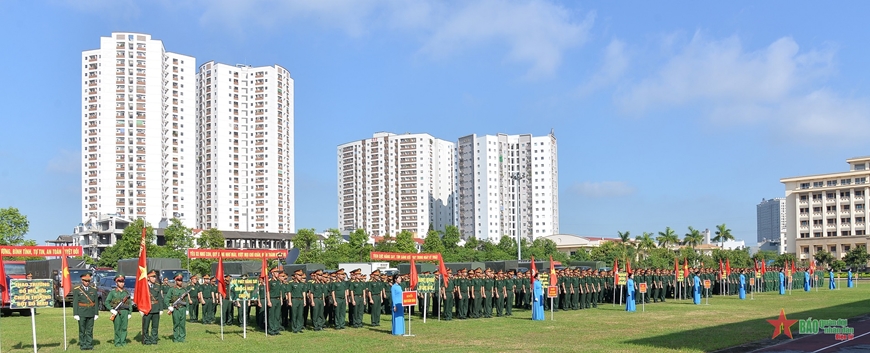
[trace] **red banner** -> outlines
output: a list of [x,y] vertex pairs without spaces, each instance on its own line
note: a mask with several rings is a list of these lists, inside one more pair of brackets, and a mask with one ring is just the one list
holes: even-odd
[[227,249],[188,249],[188,258],[206,258],[217,259],[221,258],[228,259],[253,259],[276,258],[286,258],[288,253],[287,250],[269,250],[271,249],[255,250]]
[[64,255],[69,256],[82,256],[83,252],[81,246],[0,246],[0,256],[11,256],[34,257],[59,257]]
[[371,252],[370,257],[372,261],[411,261],[412,259],[416,261],[441,261],[441,255],[436,253],[403,253],[381,252]]

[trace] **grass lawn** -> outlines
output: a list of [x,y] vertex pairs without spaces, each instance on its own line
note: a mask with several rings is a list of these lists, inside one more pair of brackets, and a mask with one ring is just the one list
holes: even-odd
[[[241,328],[235,326],[225,327],[225,340],[220,340],[220,326],[187,323],[187,343],[171,343],[171,318],[165,315],[161,319],[159,346],[148,350],[166,352],[230,352],[302,350],[312,352],[382,352],[386,351],[421,352],[507,352],[512,351],[573,352],[705,352],[770,338],[774,328],[764,320],[776,318],[782,308],[789,319],[830,319],[849,318],[870,313],[870,285],[863,284],[857,288],[830,291],[826,289],[809,292],[797,291],[785,296],[769,293],[756,295],[754,300],[741,301],[735,297],[712,297],[709,305],[694,306],[690,301],[672,301],[646,305],[646,312],[627,313],[620,307],[607,304],[591,310],[556,312],[554,321],[550,321],[550,312],[546,313],[547,321],[531,322],[529,311],[515,310],[512,317],[444,322],[429,318],[424,325],[416,316],[412,322],[412,332],[417,337],[395,337],[390,335],[390,321],[387,315],[382,317],[382,326],[318,332],[308,331],[302,334],[285,333],[275,337],[267,337],[261,332],[250,330],[246,340],[242,336]],[[0,352],[32,352],[30,317],[0,317]],[[63,350],[62,309],[39,309],[36,318],[39,352],[57,352]],[[138,343],[129,343],[125,348],[115,348],[112,343],[112,328],[108,313],[104,311],[95,325],[95,351],[139,351],[144,348]],[[77,350],[77,323],[72,318],[70,308],[67,319],[70,350]],[[141,324],[140,315],[132,314],[129,339],[137,339]],[[797,334],[797,324],[791,328]]]

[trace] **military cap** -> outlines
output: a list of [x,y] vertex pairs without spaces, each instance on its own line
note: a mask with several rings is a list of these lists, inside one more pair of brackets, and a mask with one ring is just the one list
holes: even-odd
[[177,274],[176,274],[174,278],[176,281],[181,280],[183,280],[183,274],[179,273]]
[[125,278],[125,276],[124,275],[119,273],[120,274],[118,274],[113,278],[117,281],[119,279],[124,280]]
[[352,274],[357,274],[361,272],[361,269],[359,268],[356,269],[350,272]]
[[205,280],[209,280],[211,277],[211,276],[207,274],[203,276],[204,281]]
[[90,280],[91,276],[91,273],[87,272],[83,273],[80,276],[81,279],[85,279]]
[[293,272],[294,275],[304,275],[304,271],[302,269],[298,269]]
[[375,270],[370,274],[373,275],[380,275],[380,271],[381,270],[377,269]]
[[283,270],[280,266],[276,266],[274,267],[269,271],[272,272],[283,272]]
[[196,279],[199,277],[195,274],[192,274],[190,277],[190,279]]
[[148,277],[157,277],[157,272],[156,270],[152,270],[148,272]]

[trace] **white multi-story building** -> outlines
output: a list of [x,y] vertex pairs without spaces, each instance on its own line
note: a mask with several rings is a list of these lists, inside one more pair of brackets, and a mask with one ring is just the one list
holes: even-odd
[[371,236],[395,235],[404,230],[409,230],[417,237],[424,237],[430,228],[443,231],[447,225],[454,225],[454,143],[435,138],[428,134],[407,134],[377,133],[371,138],[339,145],[337,149],[338,173],[338,223],[341,230],[350,231],[361,228],[366,230]]
[[[459,203],[455,209],[460,230],[463,238],[473,237],[497,242],[504,236],[517,237],[517,230],[523,238],[530,240],[559,233],[557,140],[552,132],[548,136],[516,135],[503,134],[482,136],[470,135],[460,138],[456,150],[457,176],[456,181]],[[521,226],[517,226],[518,213]]]
[[197,202],[199,213],[198,225],[204,229],[214,228],[230,231],[284,233],[295,232],[294,145],[294,82],[287,70],[280,66],[253,67],[246,65],[227,65],[211,61],[200,65],[197,75],[197,166]]
[[780,254],[786,253],[788,250],[787,229],[786,198],[775,198],[764,200],[757,205],[757,241],[759,246],[772,247],[777,247]]
[[787,238],[790,252],[797,254],[798,259],[810,259],[818,252],[824,250],[829,252],[837,259],[842,258],[847,252],[856,247],[868,245],[867,226],[867,219],[870,215],[867,205],[867,195],[870,190],[870,156],[848,159],[850,170],[845,172],[785,178],[780,180],[785,186]]
[[129,219],[142,218],[154,225],[171,218],[179,218],[186,226],[193,227],[196,219],[195,184],[195,63],[194,57],[165,51],[162,41],[152,39],[149,34],[117,32],[108,37],[101,37],[99,49],[82,51],[82,206],[81,217],[83,222],[103,214],[116,214],[120,217]]

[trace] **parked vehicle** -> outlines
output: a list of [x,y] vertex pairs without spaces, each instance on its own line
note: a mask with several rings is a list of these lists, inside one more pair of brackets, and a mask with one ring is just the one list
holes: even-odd
[[[4,270],[6,274],[6,278],[2,280],[6,281],[5,288],[9,288],[11,279],[26,279],[25,261],[6,260],[4,263]],[[10,315],[14,312],[18,312],[22,316],[30,316],[30,309],[20,309],[14,310],[10,309],[10,302],[2,302],[0,305],[0,315],[6,316]]]
[[[37,260],[26,261],[25,268],[28,273],[32,273],[34,279],[52,279],[54,284],[54,288],[55,306],[58,307],[62,306],[64,301],[71,304],[72,298],[72,293],[65,293],[65,297],[61,298],[61,277],[60,275],[62,260],[58,257],[57,259]],[[67,258],[70,275],[70,279],[73,287],[81,284],[80,276],[84,273],[93,273],[89,266],[81,259]]]
[[[99,309],[102,310],[108,311],[112,309],[106,304],[105,299],[110,291],[114,290],[116,286],[114,278],[107,278],[103,277],[97,285],[98,296],[97,303],[99,303]],[[133,300],[134,292],[136,284],[136,276],[125,276],[124,285],[126,290],[130,296],[130,302],[131,308],[135,307]]]

